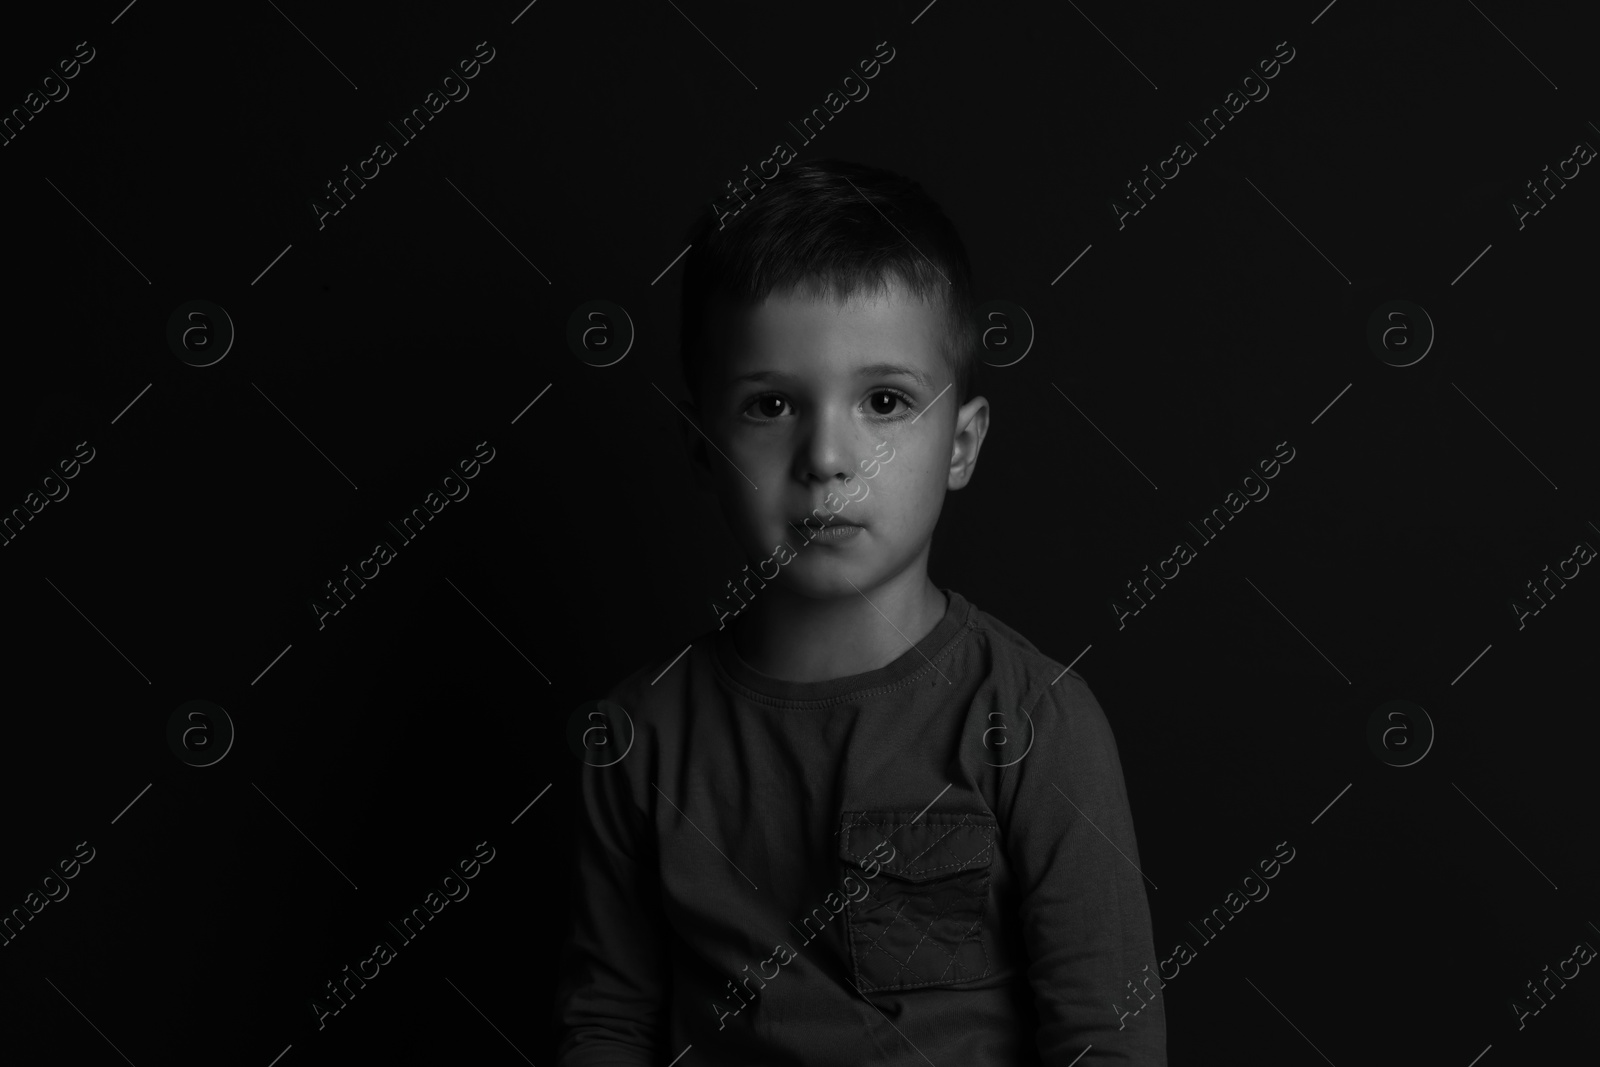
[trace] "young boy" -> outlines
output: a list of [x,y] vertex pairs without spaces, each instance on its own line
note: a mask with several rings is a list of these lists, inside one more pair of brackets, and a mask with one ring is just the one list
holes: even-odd
[[711,600],[717,626],[674,661],[653,663],[612,688],[614,728],[631,731],[627,753],[583,767],[572,902],[558,1009],[561,1066],[614,1065],[908,1065],[1132,1064],[1165,1067],[1165,1027],[1142,874],[1115,739],[1085,680],[927,574],[930,542],[946,493],[970,482],[989,423],[989,403],[971,392],[978,342],[967,255],[957,232],[916,183],[880,170],[826,160],[792,166],[733,217],[701,223],[686,266],[681,353],[691,396],[684,428],[696,474],[713,492],[750,565]]

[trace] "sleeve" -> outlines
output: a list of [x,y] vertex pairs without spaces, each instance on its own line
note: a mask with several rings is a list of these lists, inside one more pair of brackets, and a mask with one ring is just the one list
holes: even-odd
[[1166,1066],[1166,1028],[1148,902],[1117,748],[1109,723],[1086,683],[1068,672],[1032,704],[1034,744],[1024,759],[1004,772],[1001,782],[1003,844],[1018,884],[1021,927],[1029,958],[1028,976],[1040,1021],[1036,1040],[1044,1063],[1053,1067],[1110,1065]]
[[[572,873],[568,931],[563,948],[557,991],[557,1025],[561,1035],[557,1053],[558,1067],[634,1067],[656,1063],[670,981],[664,944],[667,930],[661,905],[654,844],[646,815],[635,803],[630,761],[608,766],[584,765],[581,769],[581,802],[574,816],[575,864]],[[642,760],[644,754],[634,751],[633,760]]]

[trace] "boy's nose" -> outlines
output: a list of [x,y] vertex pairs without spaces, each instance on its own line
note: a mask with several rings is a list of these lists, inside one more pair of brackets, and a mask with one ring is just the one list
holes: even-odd
[[818,415],[804,441],[801,452],[797,459],[802,468],[797,472],[806,478],[827,482],[841,478],[848,478],[855,473],[856,435],[855,428],[846,417]]

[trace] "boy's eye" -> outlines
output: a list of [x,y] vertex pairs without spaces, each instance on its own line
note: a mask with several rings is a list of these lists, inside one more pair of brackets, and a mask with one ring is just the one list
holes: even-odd
[[[908,399],[902,394],[888,390],[879,390],[871,394],[868,402],[873,414],[889,418],[895,414],[894,406],[897,402],[905,404],[908,410],[911,406]],[[880,404],[884,404],[884,408],[879,408]]]
[[[900,419],[910,414],[913,407],[909,397],[897,390],[882,389],[871,392],[865,402],[869,413],[881,419]],[[752,399],[744,410],[745,415],[755,421],[771,421],[782,417],[789,402],[780,394],[765,394]],[[896,412],[895,407],[896,403],[904,405],[904,410]]]
[[771,394],[756,397],[746,410],[759,419],[772,419],[781,416],[783,407],[788,403],[783,397]]

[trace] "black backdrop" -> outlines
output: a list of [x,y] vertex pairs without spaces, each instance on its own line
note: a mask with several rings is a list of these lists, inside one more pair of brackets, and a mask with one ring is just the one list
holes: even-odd
[[[1272,10],[1098,5],[608,3],[398,4],[333,14],[293,2],[208,6],[114,0],[5,22],[0,105],[20,108],[82,40],[94,55],[0,146],[6,263],[2,508],[38,508],[0,549],[5,616],[2,909],[39,907],[0,950],[4,1055],[85,1063],[553,1062],[551,1012],[578,762],[565,741],[569,714],[637,665],[668,660],[712,623],[708,599],[741,561],[678,448],[675,269],[691,214],[785,139],[805,158],[840,156],[913,175],[943,203],[970,244],[980,296],[1026,309],[1006,322],[979,382],[995,414],[974,484],[948,501],[930,572],[1089,678],[1121,747],[1161,955],[1188,939],[1199,953],[1164,990],[1172,1063],[1537,1063],[1586,1047],[1600,986],[1585,970],[1520,1026],[1511,1002],[1584,940],[1599,944],[1590,687],[1599,581],[1583,566],[1538,612],[1524,585],[1599,539],[1591,372],[1597,191],[1585,165],[1534,214],[1525,183],[1600,140],[1590,46],[1579,14],[1485,3],[1275,5]],[[494,856],[457,900],[320,1031],[308,1003],[482,841]],[[495,454],[456,501],[320,629],[310,603],[482,440]],[[482,40],[494,55],[457,99],[320,228],[311,203]],[[191,699],[222,707],[236,736],[221,762],[186,767],[167,740],[171,716]],[[636,335],[624,359],[594,367],[567,344],[569,317],[596,298],[623,307]],[[168,321],[192,299],[223,307],[236,336],[219,363],[191,366],[168,341]],[[1212,944],[1189,930],[1282,840],[1297,858]],[[1296,456],[1211,545],[1187,530],[1285,440]],[[895,58],[808,146],[789,129],[884,40]],[[1211,144],[1188,129],[1282,41],[1294,56]],[[1181,540],[1199,554],[1120,628],[1110,601]],[[1181,138],[1198,154],[1122,226],[1109,203]],[[83,841],[94,854],[45,906],[29,895]],[[1384,746],[1368,742],[1373,713],[1394,699],[1411,709]],[[1393,300],[1409,301],[1387,346],[1368,343],[1369,321]],[[82,441],[94,452],[68,483],[40,481]],[[227,728],[214,710],[188,751],[215,752]],[[215,352],[227,329],[213,318],[188,349]]]

